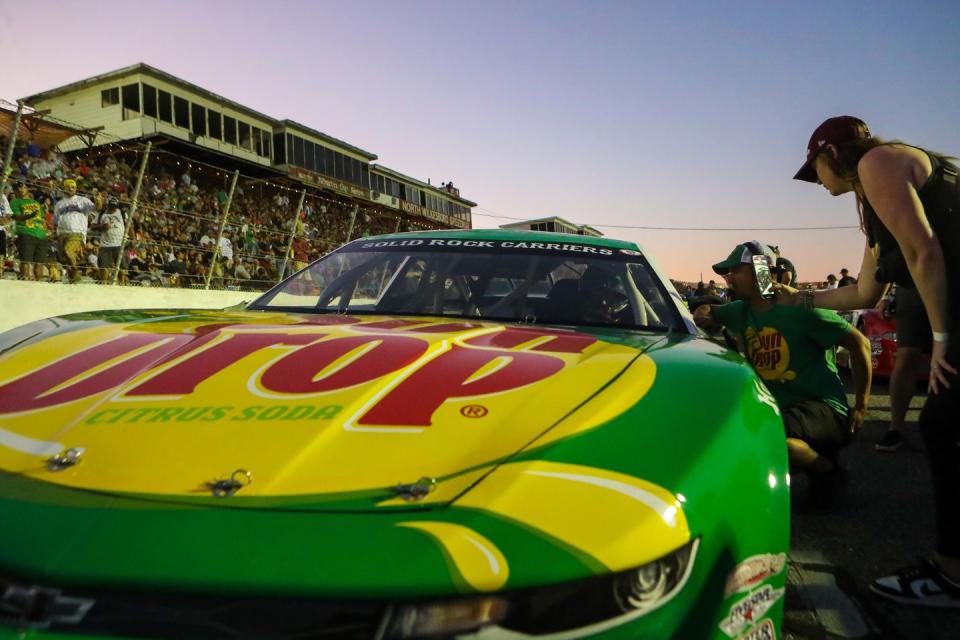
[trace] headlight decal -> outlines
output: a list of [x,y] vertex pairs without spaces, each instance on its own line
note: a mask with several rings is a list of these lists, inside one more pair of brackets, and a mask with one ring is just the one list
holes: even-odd
[[[663,607],[682,591],[690,578],[699,546],[699,538],[650,563],[621,572],[583,581],[578,584],[560,584],[532,590],[508,596],[509,604],[507,616],[498,626],[483,630],[475,637],[493,640],[503,637],[502,630],[533,636],[540,640],[575,640],[621,626]],[[631,588],[638,575],[658,572],[657,584],[654,590]],[[633,594],[625,598],[624,586]]]
[[421,530],[436,540],[443,548],[459,575],[470,589],[483,592],[497,590],[505,585],[509,576],[509,566],[503,553],[488,539],[479,533],[465,526],[444,522],[428,521],[399,522],[397,526]]

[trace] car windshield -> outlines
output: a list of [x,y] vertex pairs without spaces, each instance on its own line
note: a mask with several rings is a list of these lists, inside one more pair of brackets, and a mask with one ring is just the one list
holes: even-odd
[[356,241],[319,260],[275,287],[248,307],[254,309],[325,313],[424,315],[539,323],[610,326],[665,330],[683,325],[678,312],[670,303],[668,293],[640,252],[564,241],[553,243],[497,240],[493,241],[437,238]]

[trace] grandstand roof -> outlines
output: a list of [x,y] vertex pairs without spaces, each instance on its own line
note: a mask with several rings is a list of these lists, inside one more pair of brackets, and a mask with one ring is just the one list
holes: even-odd
[[371,171],[377,171],[396,179],[411,183],[413,185],[439,192],[450,198],[471,206],[476,206],[478,204],[467,199],[444,190],[442,187],[426,183],[379,164],[374,163],[370,166]]
[[590,225],[573,223],[559,216],[552,216],[542,218],[527,220],[499,225],[503,229],[521,229],[525,228],[529,225],[540,223],[558,222],[567,225],[567,226],[590,231],[600,236],[604,235],[600,231]]
[[209,99],[220,102],[240,111],[275,124],[279,122],[277,119],[240,104],[144,63],[138,63],[99,75],[94,76],[23,98],[24,103],[29,104],[72,92],[90,85],[136,73],[153,75],[168,82],[204,96]]
[[[45,117],[45,112],[28,112],[22,113],[17,133],[17,140],[32,142],[45,149],[58,144],[64,140],[78,134],[84,133],[85,129],[78,129]],[[0,134],[6,137],[11,136],[17,112],[0,107]]]
[[370,152],[354,146],[341,140],[312,128],[292,120],[286,119],[279,122],[284,126],[296,128],[304,132],[327,141],[342,148],[345,148],[364,157],[369,160],[376,160],[378,156]]
[[73,92],[91,85],[137,73],[153,76],[218,103],[227,105],[236,110],[269,122],[274,126],[292,126],[340,147],[349,150],[370,160],[377,159],[376,155],[314,129],[288,119],[281,120],[257,111],[142,62],[42,92],[23,98],[26,105]]

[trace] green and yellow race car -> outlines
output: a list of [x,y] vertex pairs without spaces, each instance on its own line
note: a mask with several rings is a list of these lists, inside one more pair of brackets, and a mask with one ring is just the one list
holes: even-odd
[[789,480],[782,422],[771,395],[742,358],[699,335],[675,290],[636,243],[536,232],[480,230],[398,234],[355,240],[314,263],[238,311],[156,310],[85,313],[43,320],[0,334],[0,638],[135,637],[172,638],[777,638],[782,617],[789,532]]

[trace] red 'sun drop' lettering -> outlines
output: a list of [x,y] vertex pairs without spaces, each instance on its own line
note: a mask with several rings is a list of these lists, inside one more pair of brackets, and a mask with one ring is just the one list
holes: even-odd
[[[527,352],[509,352],[468,349],[454,345],[451,350],[432,360],[415,372],[389,393],[359,420],[359,424],[366,425],[408,426],[429,426],[434,412],[448,399],[492,394],[513,389],[533,383],[553,375],[564,367],[563,361],[555,357]],[[504,357],[511,359],[507,365],[491,374],[468,383],[470,377],[494,359]]]
[[[41,368],[0,387],[0,413],[10,413],[44,408],[69,402],[97,394],[117,386],[128,380],[192,339],[187,335],[160,335],[141,333],[133,333],[92,347]],[[155,347],[137,355],[120,361],[105,369],[52,393],[44,394],[76,377],[109,361],[151,344]]]
[[[411,364],[425,352],[428,346],[425,341],[408,337],[380,336],[357,336],[328,340],[304,347],[278,361],[264,372],[261,382],[264,387],[274,392],[295,394],[300,393],[315,393],[346,388],[378,378]],[[367,345],[376,345],[361,354],[342,368],[318,380],[314,380],[315,375],[340,358]]]
[[562,353],[581,353],[588,347],[598,341],[595,337],[578,333],[569,333],[530,329],[507,328],[502,331],[483,335],[467,340],[466,343],[474,346],[510,349],[539,338],[550,337],[551,339],[535,347],[532,351],[540,351]]
[[125,394],[128,396],[183,395],[192,393],[200,383],[216,374],[228,366],[251,354],[264,348],[276,345],[302,345],[316,340],[322,336],[312,333],[293,334],[273,333],[237,333],[207,349],[196,353],[131,390]]

